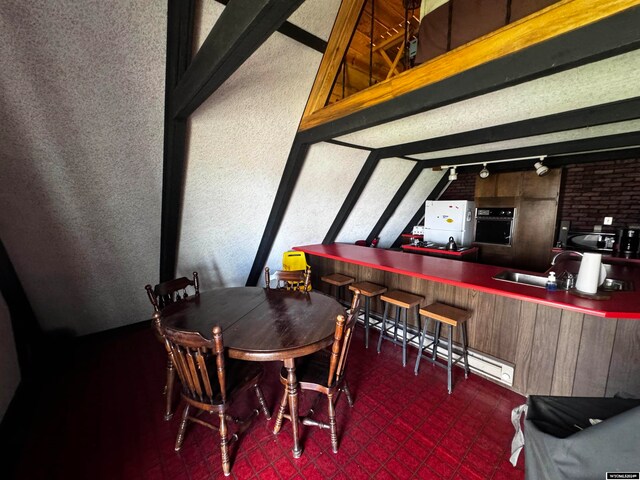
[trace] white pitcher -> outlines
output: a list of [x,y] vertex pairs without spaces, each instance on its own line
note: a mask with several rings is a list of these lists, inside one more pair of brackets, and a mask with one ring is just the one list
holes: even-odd
[[606,271],[601,262],[602,255],[598,253],[584,253],[583,257],[581,261],[575,288],[580,292],[588,294],[596,294],[598,286],[602,284],[606,278]]

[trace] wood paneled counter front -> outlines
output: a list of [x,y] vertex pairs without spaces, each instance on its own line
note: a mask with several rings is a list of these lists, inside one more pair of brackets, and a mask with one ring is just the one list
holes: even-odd
[[[513,389],[524,394],[540,394],[586,396],[609,396],[621,391],[640,396],[640,320],[640,295],[636,292],[613,292],[609,300],[593,300],[579,297],[564,291],[549,292],[544,289],[494,280],[493,276],[506,268],[352,245],[336,243],[328,245],[307,245],[293,248],[307,254],[312,269],[314,288],[322,288],[319,276],[327,273],[338,272],[354,277],[359,281],[369,281],[414,293],[425,297],[425,305],[436,301],[471,310],[473,315],[469,322],[469,343],[471,349],[499,358],[515,365]],[[640,287],[640,278],[633,278],[636,287]],[[373,304],[373,310],[380,312],[380,305]]]

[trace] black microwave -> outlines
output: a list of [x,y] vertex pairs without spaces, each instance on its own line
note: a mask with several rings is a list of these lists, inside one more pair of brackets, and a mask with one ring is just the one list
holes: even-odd
[[615,233],[601,232],[568,232],[565,245],[563,247],[582,251],[607,252],[613,251],[613,249],[616,237]]

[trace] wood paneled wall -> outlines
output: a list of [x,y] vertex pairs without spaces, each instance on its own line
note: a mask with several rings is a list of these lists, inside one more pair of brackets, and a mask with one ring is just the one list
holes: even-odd
[[[473,311],[473,315],[468,323],[469,345],[473,350],[487,354],[515,365],[513,391],[523,394],[574,396],[611,396],[618,392],[626,392],[640,397],[640,320],[601,318],[454,286],[319,257],[311,256],[307,259],[312,268],[312,284],[315,289],[329,293],[329,289],[320,280],[321,275],[334,272],[352,276],[358,281],[369,281],[386,286],[390,289],[401,289],[424,297],[423,306],[435,301]],[[382,313],[382,304],[377,300],[372,303],[372,311]],[[416,325],[415,317],[408,320]],[[409,355],[415,359],[414,349]]]

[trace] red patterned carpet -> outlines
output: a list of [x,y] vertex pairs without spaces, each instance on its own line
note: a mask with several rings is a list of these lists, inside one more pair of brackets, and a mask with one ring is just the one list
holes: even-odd
[[[452,396],[446,392],[446,371],[423,362],[418,377],[413,374],[412,362],[415,358],[415,349],[409,350],[409,365],[401,367],[401,348],[387,342],[379,356],[374,348],[364,349],[362,329],[352,343],[347,374],[355,401],[353,410],[342,397],[337,407],[340,446],[338,455],[331,453],[329,431],[303,426],[304,453],[300,459],[292,459],[290,425],[286,421],[279,436],[271,434],[272,420],[267,423],[262,414],[232,447],[232,479],[365,479],[473,479],[517,480],[524,477],[522,456],[516,469],[507,461],[513,430],[510,421],[510,409],[526,401],[523,397],[472,374],[466,381],[458,368]],[[17,479],[150,479],[193,480],[223,478],[216,432],[194,424],[188,428],[182,451],[176,454],[173,449],[180,413],[167,423],[162,419],[165,352],[148,327],[134,327],[81,340],[75,347],[73,356],[61,364],[52,361],[52,370],[34,402],[35,408],[26,413],[32,418],[25,426],[26,443],[15,457]],[[282,393],[278,378],[279,364],[268,364],[264,387],[265,395],[273,412]],[[255,401],[255,396],[247,396],[247,403],[234,405],[240,415]],[[326,401],[325,397],[319,401],[317,417],[326,418]],[[311,393],[304,392],[301,411],[314,399]],[[377,336],[374,332],[371,342],[375,347]]]

